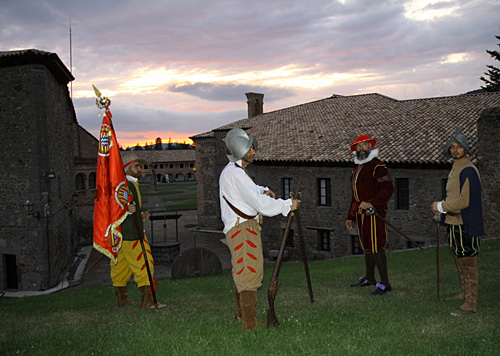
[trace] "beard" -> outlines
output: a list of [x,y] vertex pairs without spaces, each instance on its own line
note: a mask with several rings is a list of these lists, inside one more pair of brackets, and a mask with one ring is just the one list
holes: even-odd
[[452,158],[455,160],[458,160],[463,158],[463,156],[464,158],[466,154],[464,151],[464,154],[461,154],[457,152],[456,152],[452,154]]
[[361,161],[367,158],[368,158],[369,154],[370,154],[371,150],[361,150],[356,152],[356,156],[359,161]]

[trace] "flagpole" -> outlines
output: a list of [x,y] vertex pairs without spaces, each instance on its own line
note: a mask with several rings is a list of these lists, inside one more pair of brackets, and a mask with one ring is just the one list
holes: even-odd
[[[144,235],[141,231],[136,213],[137,212],[133,212],[133,217],[139,241],[141,245],[143,257],[145,264],[146,268],[151,289],[151,293],[153,298],[153,302],[156,309],[160,309],[156,297],[154,280],[153,280],[146,251],[143,240],[144,240]],[[107,110],[106,111],[107,114],[109,110],[110,101],[107,97],[103,97],[100,91],[93,84],[94,91],[97,97],[96,104],[98,108]],[[111,119],[111,115],[109,115],[109,123],[112,131],[114,131],[113,125]],[[123,168],[123,164],[121,167]]]

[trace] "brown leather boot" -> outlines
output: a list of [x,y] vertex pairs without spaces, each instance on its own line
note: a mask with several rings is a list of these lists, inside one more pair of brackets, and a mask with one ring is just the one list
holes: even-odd
[[114,288],[117,299],[117,303],[116,305],[117,307],[121,307],[126,305],[131,304],[134,302],[133,300],[128,298],[127,293],[127,288],[128,287],[125,286],[121,287],[116,287]]
[[255,308],[257,301],[257,291],[241,291],[240,294],[240,307],[242,315],[242,320],[243,322],[242,327],[242,331],[254,329],[256,327],[265,327],[266,325],[257,321],[256,316],[256,308]]
[[461,265],[460,265],[458,257],[455,254],[455,260],[457,265],[457,269],[459,274],[460,290],[460,292],[454,296],[449,299],[453,300],[463,300],[464,298],[464,276]]
[[464,278],[464,296],[465,302],[462,306],[451,312],[451,315],[456,316],[460,316],[469,315],[477,313],[477,306],[478,284],[478,257],[464,257],[458,259],[463,272]]
[[234,316],[235,319],[238,320],[242,318],[241,310],[240,305],[240,294],[237,289],[236,285],[234,283],[234,292],[236,303],[236,312]]
[[155,306],[151,292],[151,287],[148,285],[143,285],[145,286],[140,286],[139,289],[141,293],[141,301],[140,308],[143,309],[161,309],[166,308],[166,305],[164,304],[159,303],[159,301]]
[[470,266],[470,273],[469,271],[471,288],[470,295],[470,302],[471,308],[476,314],[477,312],[477,302],[479,285],[478,280],[478,257],[473,257]]

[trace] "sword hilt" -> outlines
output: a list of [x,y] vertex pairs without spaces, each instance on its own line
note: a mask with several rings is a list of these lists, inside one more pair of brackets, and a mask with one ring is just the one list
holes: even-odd
[[434,223],[440,223],[441,219],[441,215],[433,215],[432,219]]
[[368,216],[374,215],[376,212],[374,207],[373,206],[367,209],[366,210],[365,214]]

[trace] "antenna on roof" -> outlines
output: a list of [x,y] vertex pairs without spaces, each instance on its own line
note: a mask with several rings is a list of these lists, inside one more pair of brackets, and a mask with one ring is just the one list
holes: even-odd
[[[69,30],[70,48],[70,72],[72,75],[72,38],[71,21],[71,17],[69,17]],[[72,80],[70,83],[70,94],[71,100],[73,99],[72,86]]]

